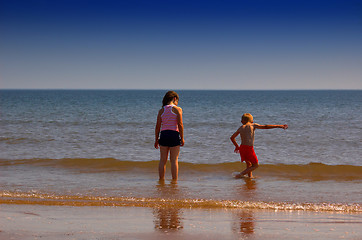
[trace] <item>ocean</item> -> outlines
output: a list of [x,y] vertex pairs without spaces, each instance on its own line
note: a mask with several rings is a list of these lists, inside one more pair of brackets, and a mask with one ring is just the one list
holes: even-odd
[[[282,91],[215,91],[183,90],[178,91],[180,98],[179,105],[183,110],[185,145],[181,150],[179,161],[179,179],[176,184],[171,181],[170,165],[167,166],[166,182],[159,182],[157,168],[160,150],[154,149],[154,128],[158,111],[161,107],[165,90],[0,90],[0,203],[84,206],[137,206],[157,208],[167,207],[180,208],[215,208],[288,210],[340,212],[357,214],[362,212],[362,167],[361,163],[362,147],[362,90]],[[289,129],[256,130],[255,149],[261,167],[254,171],[255,179],[234,179],[231,173],[245,169],[245,165],[240,163],[240,156],[233,152],[234,147],[229,138],[240,125],[241,115],[246,112],[252,113],[255,122],[261,124],[289,124]]]

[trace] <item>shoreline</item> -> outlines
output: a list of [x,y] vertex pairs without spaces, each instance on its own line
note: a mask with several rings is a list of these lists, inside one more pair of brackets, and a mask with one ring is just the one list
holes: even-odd
[[0,204],[19,205],[61,206],[80,207],[136,207],[157,208],[161,207],[166,208],[189,209],[202,209],[206,210],[210,209],[239,210],[246,210],[287,211],[323,212],[336,213],[342,213],[361,214],[362,210],[359,203],[342,204],[340,203],[304,203],[282,202],[249,201],[233,200],[222,200],[204,199],[200,198],[196,199],[184,199],[180,198],[172,199],[171,198],[147,197],[96,196],[66,195],[43,194],[11,192],[0,192]]
[[284,210],[279,211],[248,209],[204,209],[165,207],[120,207],[98,206],[56,206],[36,205],[0,204],[0,210],[2,217],[0,221],[0,239],[24,240],[41,238],[58,240],[69,239],[166,239],[174,239],[261,239],[337,239],[341,238],[348,239],[360,239],[362,235],[362,229],[358,227],[362,224],[362,214],[356,213],[333,212],[291,211]]

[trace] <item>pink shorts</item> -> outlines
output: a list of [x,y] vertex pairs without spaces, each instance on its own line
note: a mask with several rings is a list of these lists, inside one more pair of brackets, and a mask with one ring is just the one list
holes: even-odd
[[241,162],[246,161],[244,162],[249,162],[253,164],[257,164],[258,162],[258,160],[254,150],[253,146],[244,145],[240,145],[239,150],[239,151],[241,158]]

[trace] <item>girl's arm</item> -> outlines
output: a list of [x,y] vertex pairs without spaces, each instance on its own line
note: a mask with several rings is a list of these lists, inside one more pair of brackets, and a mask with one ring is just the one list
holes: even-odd
[[179,131],[181,140],[181,146],[184,146],[184,130],[182,116],[182,109],[179,107],[174,107],[176,110],[178,126]]
[[155,141],[154,146],[157,150],[159,147],[159,137],[161,126],[162,118],[161,120],[162,110],[160,110],[157,117],[157,120],[155,128]]

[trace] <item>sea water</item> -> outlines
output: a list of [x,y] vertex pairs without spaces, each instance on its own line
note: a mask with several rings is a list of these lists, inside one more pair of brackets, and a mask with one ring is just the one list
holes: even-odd
[[[362,127],[362,90],[321,91],[215,91],[179,90],[180,98],[179,105],[183,110],[185,146],[181,148],[179,176],[179,183],[158,182],[157,166],[160,152],[153,147],[155,122],[166,90],[0,90],[0,198],[2,202],[57,203],[79,205],[110,205],[149,206],[176,205],[180,207],[214,207],[330,210],[335,211],[361,211],[362,187],[361,145]],[[254,122],[261,124],[289,124],[288,130],[278,129],[256,130],[255,149],[261,166],[254,172],[255,179],[233,179],[232,172],[244,170],[239,155],[234,153],[234,147],[229,138],[240,126],[241,115],[248,112],[254,116]],[[169,165],[166,178],[171,179]]]

